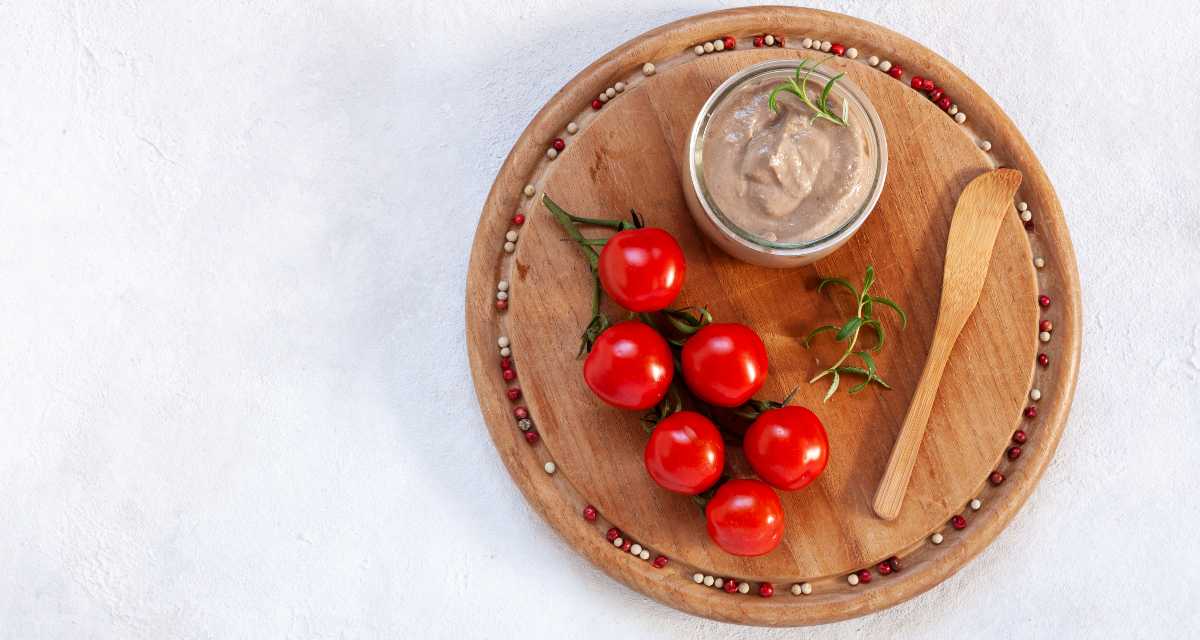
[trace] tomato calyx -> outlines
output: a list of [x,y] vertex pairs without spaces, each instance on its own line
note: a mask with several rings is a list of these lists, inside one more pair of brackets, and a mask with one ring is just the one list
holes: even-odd
[[708,489],[691,497],[693,501],[698,507],[703,515],[708,504],[712,500],[718,489],[732,478],[728,471],[728,466],[726,469],[715,483]]
[[[657,424],[670,416],[683,410],[683,403],[678,381],[673,379],[665,397],[659,403],[643,414],[640,421],[647,434],[652,433]],[[711,420],[710,416],[699,410],[698,412]],[[720,425],[714,422],[720,429]]]
[[679,309],[666,309],[661,312],[677,336],[668,337],[668,343],[681,349],[687,338],[713,322],[713,317],[706,307],[698,307],[692,306]]
[[751,399],[744,404],[732,410],[735,416],[751,421],[757,419],[760,415],[770,410],[782,408],[790,404],[799,390],[799,386],[795,386],[782,401],[778,401],[772,400],[764,401],[756,399]]

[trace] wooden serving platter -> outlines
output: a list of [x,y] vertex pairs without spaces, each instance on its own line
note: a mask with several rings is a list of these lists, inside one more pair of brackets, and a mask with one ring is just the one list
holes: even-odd
[[[858,19],[807,9],[760,7],[711,13],[666,25],[622,45],[584,70],[540,111],[510,153],[487,199],[472,251],[467,290],[467,338],[474,382],[495,446],[527,499],[568,542],[614,578],[671,606],[703,616],[746,624],[803,625],[848,618],[884,608],[923,592],[952,574],[990,542],[1019,510],[1055,451],[1069,408],[1078,367],[1080,310],[1074,258],[1057,198],[1041,166],[1016,128],[984,92],[945,60],[903,36]],[[590,281],[585,263],[540,202],[543,192],[580,215],[619,217],[633,208],[680,240],[689,263],[680,305],[707,305],[717,319],[747,323],[761,333],[770,355],[770,376],[759,398],[779,399],[798,386],[795,403],[815,410],[828,429],[832,459],[819,481],[799,492],[781,492],[787,521],[784,543],[765,557],[739,558],[720,551],[706,536],[703,515],[689,498],[658,489],[641,465],[646,438],[637,414],[604,406],[585,387],[576,353],[580,333],[589,319]],[[679,179],[683,145],[699,107],[717,85],[740,68],[770,58],[823,58],[820,42],[842,44],[846,52],[826,63],[846,72],[872,100],[888,131],[889,167],[886,187],[872,216],[847,245],[811,267],[774,271],[735,261],[700,235],[687,212]],[[945,242],[955,201],[968,180],[999,165],[1020,169],[1025,180],[1000,231],[978,309],[964,329],[949,363],[900,517],[888,523],[872,514],[872,499],[927,354],[939,301]],[[878,366],[895,388],[821,400],[825,386],[806,383],[836,353],[799,345],[807,330],[838,318],[836,306],[813,289],[820,276],[860,278],[868,264],[878,272],[877,291],[899,302],[911,315],[907,330],[893,323]],[[953,116],[910,85],[913,74],[933,79],[954,102]],[[737,39],[733,49],[696,54],[695,47],[728,36]],[[733,469],[751,475],[739,450],[730,450]],[[884,576],[878,564],[895,557],[901,569]],[[730,580],[748,585],[749,594],[716,587]],[[784,44],[755,46],[755,38],[768,35]],[[758,595],[764,582],[773,585],[774,597]],[[600,515],[593,521],[582,516],[589,505]],[[899,65],[899,80],[880,69]],[[561,152],[551,152],[556,137],[566,143]],[[849,578],[866,569],[871,580]],[[616,545],[605,534],[619,529]]]

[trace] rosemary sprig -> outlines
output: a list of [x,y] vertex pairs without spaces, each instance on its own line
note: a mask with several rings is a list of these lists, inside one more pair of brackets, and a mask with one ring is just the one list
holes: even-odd
[[815,113],[809,121],[810,125],[818,119],[824,119],[840,126],[847,126],[848,106],[846,102],[842,101],[842,112],[840,116],[832,111],[829,105],[828,99],[836,82],[843,77],[845,73],[839,73],[828,80],[820,94],[815,100],[809,95],[807,87],[809,78],[814,70],[833,56],[829,56],[824,59],[808,66],[810,60],[802,58],[795,72],[795,77],[774,87],[769,95],[768,106],[772,112],[778,112],[777,95],[784,91],[794,94]]
[[[831,285],[842,287],[852,294],[856,300],[855,315],[840,326],[829,324],[818,327],[810,332],[801,343],[808,349],[816,335],[836,331],[835,340],[846,344],[845,350],[835,363],[819,373],[808,382],[813,383],[827,376],[832,376],[830,385],[823,399],[827,401],[838,390],[842,374],[859,376],[864,380],[847,390],[851,394],[859,393],[872,382],[886,389],[892,389],[878,374],[872,352],[877,353],[882,349],[885,339],[885,334],[882,324],[873,314],[876,304],[890,308],[899,315],[902,330],[907,324],[907,315],[894,301],[882,296],[872,296],[868,292],[875,280],[875,274],[872,266],[867,266],[861,292],[844,278],[823,278],[818,285],[818,293]],[[865,327],[875,332],[876,343],[868,349],[856,349],[860,333]],[[857,357],[864,366],[858,367],[846,363],[851,356]]]

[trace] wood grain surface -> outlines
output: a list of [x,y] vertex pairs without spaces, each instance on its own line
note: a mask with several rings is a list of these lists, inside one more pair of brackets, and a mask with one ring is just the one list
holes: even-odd
[[[980,551],[1017,512],[1054,452],[1069,408],[1078,360],[1078,286],[1073,254],[1053,189],[1023,138],[989,97],[954,67],[919,45],[876,25],[836,14],[791,8],[762,7],[707,14],[662,27],[624,44],[589,67],[547,104],[515,145],[488,197],[473,248],[467,290],[468,349],[481,408],[501,457],[532,505],[574,548],[617,579],[671,606],[714,618],[753,624],[796,625],[842,619],[893,605],[940,582]],[[690,262],[680,304],[707,304],[718,319],[748,323],[762,334],[771,358],[771,374],[760,398],[779,398],[798,385],[797,403],[817,411],[831,434],[831,461],[820,481],[802,491],[783,493],[788,528],[783,545],[764,557],[748,559],[726,555],[707,540],[702,516],[688,499],[657,489],[641,466],[646,436],[635,416],[600,404],[584,386],[574,350],[588,315],[589,282],[585,263],[538,201],[520,193],[527,183],[581,215],[618,216],[633,208],[678,237]],[[760,32],[825,38],[901,64],[907,71],[937,78],[970,117],[970,130],[956,123],[920,94],[860,61],[834,60],[870,97],[883,119],[889,141],[889,175],[878,208],[849,244],[811,267],[782,271],[751,266],[729,258],[699,234],[686,211],[679,182],[682,144],[698,108],[714,87],[735,70],[770,57],[813,56],[797,49],[749,49],[749,38]],[[1002,223],[977,312],[970,317],[950,357],[900,517],[888,523],[874,516],[870,504],[927,354],[940,297],[944,247],[955,200],[967,181],[998,164],[1018,168],[1026,177],[1018,196],[1043,214],[1034,235],[1024,230],[1015,210]],[[846,312],[813,289],[823,274],[859,278],[869,263],[878,271],[877,292],[897,300],[912,316],[906,331],[881,313],[890,335],[878,367],[894,388],[819,401],[825,388],[805,381],[836,353],[829,347],[804,350],[798,340],[809,330]],[[520,386],[542,440],[532,448],[516,428],[495,352],[500,335],[510,338]],[[733,595],[691,583],[692,571],[778,585],[775,598]],[[612,547],[602,535],[610,524],[672,562],[660,570]],[[847,584],[843,576],[897,554],[905,557],[905,571],[856,587]],[[1052,316],[1062,338],[1038,345],[1038,291],[1056,296]],[[739,50],[696,57],[688,53],[694,44],[726,34],[739,38]],[[950,531],[945,522],[981,494],[986,504],[963,532]],[[1031,434],[1025,453],[1016,463],[1002,460],[1011,432],[1020,426]],[[500,249],[512,214],[527,215],[515,254]],[[620,79],[630,87],[596,113],[587,106],[594,96]],[[1044,393],[1036,422],[1021,416],[1032,383]],[[494,309],[496,282],[512,282],[507,313]],[[552,138],[566,137],[568,148],[552,162],[543,153]],[[793,598],[785,589],[799,580],[813,583],[813,595]],[[1003,468],[1008,482],[992,489],[985,479],[994,468]],[[586,522],[578,513],[588,503],[603,514],[600,523]],[[1038,351],[1049,352],[1056,366],[1044,371],[1034,364]],[[991,158],[978,149],[972,131],[993,142]],[[935,547],[926,541],[933,531],[945,531],[946,543]],[[739,451],[732,451],[734,468],[749,472]],[[647,60],[659,66],[653,77],[639,73]],[[571,120],[582,128],[574,137],[562,131]],[[1034,251],[1047,262],[1043,270],[1033,269]],[[542,470],[550,459],[558,465],[554,476]]]

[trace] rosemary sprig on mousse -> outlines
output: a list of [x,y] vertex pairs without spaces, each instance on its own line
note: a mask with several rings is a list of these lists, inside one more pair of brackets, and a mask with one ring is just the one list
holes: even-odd
[[774,87],[769,95],[768,106],[772,112],[778,112],[777,94],[785,91],[798,97],[802,103],[809,107],[814,113],[809,122],[810,125],[818,119],[825,119],[839,126],[847,126],[848,106],[846,102],[842,101],[842,112],[840,116],[832,111],[828,101],[829,96],[837,81],[843,77],[845,73],[839,73],[828,80],[820,94],[815,100],[810,96],[807,88],[809,79],[813,71],[825,61],[834,56],[830,56],[825,59],[808,66],[811,61],[807,59],[801,59],[800,63],[795,72],[795,77]]

